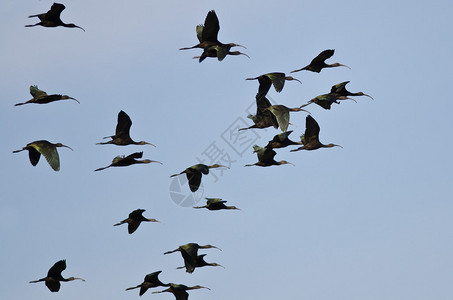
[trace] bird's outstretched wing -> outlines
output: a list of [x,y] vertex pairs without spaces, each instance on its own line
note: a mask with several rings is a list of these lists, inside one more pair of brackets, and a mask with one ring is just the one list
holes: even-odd
[[323,51],[311,61],[310,65],[314,65],[321,64],[327,59],[333,56],[334,52],[334,49],[329,49]]
[[132,220],[132,221],[128,223],[128,233],[131,234],[136,231],[139,226],[141,222],[140,221]]
[[196,31],[197,37],[200,43],[202,43],[202,38],[203,38],[202,36],[204,27],[205,26],[201,24],[196,26]]
[[59,19],[60,17],[61,12],[65,9],[65,6],[62,4],[57,3],[53,3],[50,10],[46,13],[46,18],[50,20],[52,20]]
[[208,41],[215,43],[219,42],[217,38],[218,34],[219,30],[220,30],[219,21],[214,10],[210,10],[207,15],[204,23],[204,27],[202,31],[202,37],[201,42]]
[[116,128],[116,136],[118,136],[122,134],[125,134],[129,136],[130,128],[132,124],[132,122],[130,118],[125,112],[121,110],[118,114],[118,120]]
[[65,260],[61,260],[57,262],[49,269],[47,276],[48,277],[57,277],[62,274],[61,273],[61,272],[66,269],[66,262]]
[[38,151],[34,148],[33,147],[29,147],[28,152],[29,150],[29,157],[30,161],[33,166],[36,166],[39,161],[41,155],[39,151]]
[[346,84],[347,84],[351,81],[347,81],[340,83],[333,86],[332,85],[331,92],[332,93],[336,93],[341,94],[345,89]]
[[258,158],[259,161],[262,162],[266,163],[271,161],[274,160],[276,153],[275,151],[271,149],[263,148],[263,149],[257,152]]
[[143,154],[143,152],[136,152],[134,153],[129,155],[124,158],[126,159],[137,159],[142,158]]
[[320,128],[318,124],[314,118],[309,115],[306,118],[306,129],[304,135],[304,141],[303,139],[304,144],[306,144],[311,142],[314,140],[318,140],[319,132],[320,132]]
[[285,82],[285,75],[284,73],[276,72],[272,72],[274,73],[269,73],[265,75],[270,78],[274,87],[277,92],[281,92],[284,86]]
[[191,171],[193,172],[187,172],[186,175],[187,178],[189,183],[189,187],[192,192],[196,192],[198,189],[201,183],[202,174],[201,173],[196,171]]
[[37,86],[38,85],[31,85],[30,88],[30,94],[34,97],[32,98],[36,99],[47,96],[47,93],[44,91],[40,90]]
[[30,146],[32,147],[42,154],[46,159],[49,164],[52,168],[53,170],[58,171],[60,170],[60,164],[59,155],[57,150],[55,146],[51,147],[50,147],[46,145],[42,145],[35,143]]
[[289,124],[289,120],[290,116],[289,110],[279,105],[275,105],[268,108],[275,117],[281,130],[284,132],[287,130]]

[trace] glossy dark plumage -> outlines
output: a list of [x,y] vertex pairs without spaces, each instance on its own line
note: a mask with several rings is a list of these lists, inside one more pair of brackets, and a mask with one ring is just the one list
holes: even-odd
[[56,148],[59,147],[64,147],[68,148],[72,150],[69,146],[64,145],[60,143],[53,144],[46,140],[40,140],[29,143],[21,149],[13,151],[13,153],[17,153],[28,149],[29,154],[29,158],[32,165],[36,166],[39,161],[41,154],[45,157],[47,161],[54,171],[60,171],[60,162],[58,152]]
[[276,135],[275,135],[271,141],[269,141],[265,148],[271,149],[278,148],[283,148],[292,145],[298,145],[303,144],[299,141],[300,142],[295,142],[289,139],[289,135],[294,131],[287,131]]
[[220,198],[204,198],[208,201],[207,202],[205,206],[198,206],[192,207],[197,209],[201,208],[205,208],[209,210],[231,210],[229,209],[237,210],[241,210],[234,206],[227,206],[224,204],[228,201],[223,200]]
[[189,185],[189,187],[192,192],[196,192],[198,189],[201,183],[202,174],[206,175],[209,174],[209,169],[212,168],[217,168],[222,167],[229,168],[227,167],[222,165],[216,164],[209,166],[202,164],[197,164],[185,169],[185,170],[177,174],[174,174],[169,177],[172,177],[177,176],[185,173],[187,177]]
[[67,95],[55,94],[49,95],[44,91],[40,90],[36,85],[32,85],[31,87],[30,85],[30,93],[33,97],[33,98],[23,103],[18,103],[14,106],[18,106],[31,103],[40,104],[46,104],[52,102],[61,100],[70,99],[74,100],[79,103],[80,103],[78,100]]
[[30,17],[28,18],[37,17],[40,19],[40,22],[32,25],[25,25],[25,27],[41,26],[46,27],[56,27],[60,26],[72,28],[79,28],[85,31],[83,28],[71,23],[72,24],[67,24],[61,21],[60,16],[61,12],[65,9],[65,5],[58,3],[53,3],[50,10],[48,12],[40,14],[28,16]]
[[137,159],[142,158],[143,154],[143,152],[137,152],[126,156],[118,156],[113,159],[112,163],[108,166],[96,169],[95,171],[98,171],[103,170],[110,167],[120,167],[129,166],[135,164],[145,164],[153,162],[163,164],[160,162],[156,161],[147,159],[143,160],[139,160]]
[[63,281],[65,282],[75,280],[80,280],[85,281],[84,279],[80,278],[71,277],[67,278],[63,278],[61,274],[66,268],[66,262],[65,260],[61,260],[57,262],[49,269],[49,270],[46,277],[34,281],[30,281],[30,283],[35,283],[43,281],[45,282],[45,284],[51,292],[58,292],[60,288],[60,282]]
[[169,288],[165,290],[153,292],[153,293],[157,293],[170,292],[175,296],[176,300],[188,300],[189,295],[186,290],[189,290],[205,288],[210,290],[209,288],[197,285],[195,286],[189,287],[185,285],[181,284],[177,284],[171,283]]
[[117,226],[126,223],[128,224],[128,230],[129,234],[131,234],[136,231],[139,226],[142,222],[159,222],[158,220],[154,219],[150,219],[146,218],[142,215],[146,210],[142,209],[139,209],[135,210],[129,214],[128,218],[118,223],[113,225],[113,226]]
[[323,68],[328,68],[341,66],[346,67],[350,69],[351,68],[347,66],[339,63],[327,64],[326,65],[325,60],[333,56],[335,50],[333,49],[328,49],[330,50],[325,50],[323,51],[310,62],[310,64],[300,69],[295,70],[290,72],[292,73],[297,72],[302,70],[306,70],[319,73]]
[[305,150],[315,150],[321,148],[330,148],[336,146],[341,147],[340,145],[332,144],[323,145],[319,140],[319,136],[320,128],[318,124],[314,118],[309,115],[309,116],[306,117],[306,129],[304,134],[301,138],[301,140],[303,144],[303,146],[296,149],[291,150],[292,152],[294,151]]
[[249,164],[244,166],[257,166],[266,167],[275,165],[290,164],[294,166],[293,164],[284,160],[280,161],[275,161],[274,158],[276,154],[274,150],[266,148],[263,148],[256,145],[253,146],[254,152],[256,152],[258,157],[258,162],[254,164]]
[[271,86],[272,84],[277,92],[281,92],[284,86],[286,80],[291,81],[297,81],[301,83],[299,80],[294,78],[290,76],[286,76],[285,73],[277,72],[274,72],[270,73],[264,74],[254,78],[246,78],[246,80],[258,80],[259,82],[259,86],[258,93],[261,97],[263,95],[265,96],[268,92]]
[[163,271],[157,271],[146,275],[143,282],[140,284],[134,287],[127,288],[126,291],[138,288],[140,288],[139,295],[140,296],[141,296],[150,288],[152,288],[160,286],[168,287],[171,285],[169,284],[165,284],[160,281],[158,277],[158,275]]
[[372,99],[374,98],[362,92],[351,93],[351,92],[346,89],[346,85],[350,82],[348,81],[346,81],[332,86],[331,91],[332,94],[336,94],[340,96],[366,96]]
[[313,103],[315,103],[323,108],[327,110],[330,110],[332,104],[334,103],[339,104],[338,100],[345,100],[349,99],[350,100],[355,101],[354,99],[334,93],[330,93],[326,94],[320,95],[310,100],[307,105]]
[[278,128],[278,123],[276,117],[267,109],[272,105],[268,99],[261,93],[257,93],[256,98],[257,111],[256,115],[251,115],[247,116],[255,123],[251,127],[241,128],[238,130],[244,130],[258,128],[264,128],[271,127]]
[[194,271],[198,254],[198,249],[202,249],[215,248],[221,250],[221,249],[215,246],[210,245],[206,245],[202,246],[196,243],[187,243],[189,244],[182,245],[177,248],[177,249],[170,251],[165,252],[164,254],[168,254],[173,253],[178,251],[182,253],[181,254],[184,260],[186,271],[186,272],[191,273]]

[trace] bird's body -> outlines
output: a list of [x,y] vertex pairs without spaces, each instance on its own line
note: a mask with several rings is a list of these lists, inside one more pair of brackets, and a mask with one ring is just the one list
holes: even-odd
[[58,3],[53,3],[50,10],[48,12],[40,14],[28,16],[30,17],[28,18],[37,17],[40,19],[40,22],[32,25],[25,25],[25,27],[41,26],[46,27],[57,27],[59,26],[71,28],[79,28],[85,31],[82,27],[77,26],[74,24],[67,24],[61,21],[60,16],[61,12],[65,9],[65,5]]
[[187,292],[187,290],[199,289],[204,288],[209,289],[209,288],[197,285],[195,286],[189,287],[185,285],[181,284],[177,284],[171,283],[169,288],[165,290],[153,292],[153,293],[157,293],[170,292],[175,296],[176,300],[188,300],[189,295]]
[[217,57],[219,61],[223,60],[227,55],[244,55],[248,57],[249,56],[238,51],[230,51],[231,48],[237,46],[246,48],[242,45],[231,43],[225,44],[218,41],[218,33],[220,29],[219,21],[216,14],[214,10],[208,12],[205,20],[204,25],[198,25],[196,28],[197,37],[200,42],[196,45],[189,47],[182,48],[179,50],[185,50],[197,48],[202,48],[204,51],[201,56],[197,56],[193,58],[199,58],[199,62],[201,62],[207,57]]
[[46,140],[40,140],[29,143],[22,149],[13,151],[13,153],[17,153],[28,149],[29,154],[29,158],[32,165],[36,166],[39,161],[41,154],[45,157],[47,161],[54,171],[60,171],[60,162],[58,152],[56,148],[59,147],[64,147],[68,148],[72,150],[70,147],[59,143],[54,144],[49,142]]
[[115,157],[110,165],[105,167],[96,169],[95,171],[98,171],[103,170],[110,167],[120,167],[129,166],[135,164],[146,164],[151,163],[153,162],[163,164],[160,162],[156,161],[147,159],[143,160],[137,160],[138,158],[142,158],[143,154],[143,152],[138,152],[125,156],[119,156]]
[[107,142],[102,143],[96,143],[101,145],[108,144],[113,144],[122,146],[134,144],[135,145],[149,145],[156,146],[152,144],[144,141],[136,142],[131,139],[130,134],[130,129],[132,125],[132,122],[130,118],[123,110],[118,113],[118,119],[116,128],[114,136],[109,136],[104,138],[111,138],[111,140]]
[[362,92],[352,93],[346,89],[346,85],[350,82],[348,81],[346,81],[332,86],[331,91],[331,93],[336,94],[340,96],[366,96],[372,99],[374,98]]
[[338,94],[334,93],[330,93],[326,94],[320,95],[310,100],[307,105],[313,103],[315,103],[323,108],[327,110],[330,110],[332,104],[334,103],[339,104],[338,100],[347,100],[347,99],[355,101],[355,100],[346,96],[342,96]]
[[278,128],[278,123],[276,117],[268,109],[271,105],[270,101],[263,94],[257,93],[256,98],[257,111],[256,115],[250,115],[247,117],[251,119],[255,124],[249,127],[239,129],[239,131],[242,130],[258,128],[264,128],[271,127]]
[[295,112],[304,111],[309,113],[309,112],[301,108],[309,104],[306,104],[299,107],[293,108],[289,108],[283,105],[273,105],[267,108],[275,117],[282,132],[286,132],[289,124],[290,112]]
[[52,102],[60,100],[70,99],[74,100],[79,103],[80,103],[78,100],[67,95],[55,94],[49,95],[44,91],[40,90],[36,85],[31,85],[30,88],[30,94],[34,97],[26,102],[14,104],[16,105],[14,106],[18,106],[30,103],[42,104],[46,104]]
[[150,288],[152,288],[160,286],[168,287],[171,285],[169,284],[165,284],[160,281],[158,277],[158,275],[163,271],[157,271],[146,275],[143,282],[140,284],[134,287],[127,288],[126,291],[138,288],[140,288],[139,295],[140,296],[141,296]]
[[129,214],[128,218],[118,223],[113,225],[113,226],[117,226],[126,223],[128,224],[128,230],[129,234],[131,234],[136,231],[139,226],[142,222],[159,222],[158,220],[145,218],[142,214],[146,210],[142,209],[139,209],[135,210]]
[[281,92],[284,86],[286,80],[291,81],[297,81],[301,83],[299,80],[294,78],[290,76],[286,76],[285,73],[277,72],[274,72],[270,73],[264,74],[254,78],[246,78],[246,80],[258,80],[259,84],[258,95],[263,96],[265,96],[268,92],[271,86],[272,84],[277,92]]
[[221,249],[215,246],[209,245],[200,246],[199,244],[195,243],[187,243],[189,244],[182,245],[177,248],[177,249],[170,251],[165,252],[164,254],[168,254],[173,253],[179,251],[183,257],[185,265],[186,271],[186,272],[191,273],[193,272],[196,266],[196,264],[198,253],[198,249],[216,248],[217,249],[221,250]]
[[65,282],[75,280],[80,280],[85,281],[84,279],[80,278],[71,277],[67,278],[63,278],[61,274],[63,272],[62,271],[66,269],[66,262],[65,260],[61,260],[57,262],[49,269],[47,276],[38,280],[32,281],[29,282],[31,283],[35,283],[43,281],[45,282],[45,284],[51,292],[58,292],[60,288],[60,282],[63,281]]
[[284,132],[274,136],[272,140],[268,142],[268,144],[265,148],[271,149],[278,148],[283,148],[292,145],[299,145],[303,143],[299,142],[295,142],[289,139],[289,135],[293,132],[291,131],[287,131],[285,132]]
[[206,198],[207,200],[207,204],[204,206],[198,206],[192,207],[197,209],[201,208],[205,208],[209,210],[231,210],[229,209],[235,210],[239,210],[237,207],[233,206],[227,206],[224,204],[228,201],[223,200],[220,198]]
[[257,166],[266,167],[276,165],[289,164],[293,165],[293,164],[284,160],[280,161],[275,161],[274,158],[276,154],[274,150],[266,148],[263,148],[256,145],[253,146],[254,152],[256,152],[258,157],[258,162],[254,164],[249,164],[244,166]]
[[[206,256],[206,254],[201,254],[203,255],[197,255],[196,260],[194,267],[194,269],[206,266],[217,266],[225,268],[223,266],[216,263],[209,263],[204,260],[204,256]],[[183,267],[179,267],[176,269],[182,269],[186,267],[184,266]]]
[[169,177],[172,177],[177,176],[185,173],[187,177],[189,183],[189,187],[192,192],[196,192],[198,189],[201,183],[202,174],[206,175],[209,174],[209,169],[222,167],[229,168],[227,167],[222,165],[216,164],[209,166],[202,164],[197,164],[185,169],[185,170],[177,174],[174,174]]
[[314,118],[310,116],[306,116],[306,129],[304,134],[301,138],[303,145],[303,146],[296,149],[291,150],[292,152],[302,150],[315,150],[321,148],[330,148],[336,146],[341,147],[340,145],[332,144],[323,145],[319,140],[319,136],[320,128],[318,124]]
[[328,49],[330,50],[325,50],[323,51],[316,57],[310,62],[310,64],[300,69],[295,70],[290,72],[292,73],[297,72],[302,70],[306,70],[319,73],[323,68],[328,68],[341,66],[346,67],[350,69],[351,68],[347,66],[339,63],[327,64],[326,65],[325,60],[333,56],[335,50],[333,49]]

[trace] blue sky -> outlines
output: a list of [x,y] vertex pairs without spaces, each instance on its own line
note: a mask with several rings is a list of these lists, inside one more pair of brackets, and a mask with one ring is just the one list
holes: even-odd
[[[366,1],[248,1],[135,2],[101,1],[67,3],[61,19],[86,29],[23,27],[36,22],[26,16],[48,11],[52,1],[6,1],[0,4],[2,15],[0,58],[2,77],[1,125],[4,130],[1,154],[4,159],[0,173],[3,189],[0,213],[1,250],[0,299],[96,299],[137,299],[138,291],[123,291],[128,287],[139,284],[147,273],[162,270],[161,281],[206,286],[212,289],[191,291],[189,299],[285,299],[452,299],[452,259],[452,161],[450,81],[453,67],[448,55],[451,50],[451,4],[447,1],[422,2]],[[252,149],[244,149],[248,141],[264,146],[278,131],[271,128],[234,136],[236,124],[251,123],[247,118],[259,84],[245,79],[270,72],[287,72],[302,67],[324,49],[336,49],[329,63],[338,62],[352,67],[325,69],[321,73],[301,72],[291,74],[303,83],[287,82],[281,94],[272,89],[268,95],[274,103],[294,107],[330,90],[331,85],[349,80],[348,90],[366,92],[376,100],[356,96],[357,103],[347,100],[327,111],[314,105],[306,107],[321,126],[320,141],[344,146],[314,151],[289,152],[290,148],[278,149],[276,158],[296,164],[265,168],[243,166],[258,161]],[[244,211],[216,211],[197,210],[174,203],[174,194],[190,196],[189,188],[169,176],[208,158],[206,153],[228,160],[231,168],[202,177],[203,189],[192,198],[220,197]],[[201,64],[191,58],[202,50],[177,50],[197,43],[195,29],[214,8],[220,21],[219,41],[241,43],[248,49],[238,49],[251,56],[228,56],[221,62],[208,58]],[[182,265],[182,256],[162,254],[188,242],[216,245],[223,250],[207,249],[206,261],[219,263],[227,268],[204,267],[191,274],[175,268]],[[61,172],[54,172],[43,159],[33,168],[26,153],[11,153],[39,138],[62,143],[75,149],[60,148]],[[122,109],[132,118],[131,138],[151,142],[158,147],[94,145],[115,130],[117,114]],[[44,285],[27,283],[45,276],[49,268],[60,259],[68,260],[63,276],[83,277],[87,282],[63,283],[60,293],[53,295]],[[14,107],[15,103],[30,99],[28,89],[33,84],[50,93],[64,93],[80,100]],[[126,155],[143,150],[144,157],[164,163],[92,171],[109,164],[115,155]],[[125,226],[112,227],[137,208],[147,209],[144,215],[163,222],[142,224],[134,234],[129,235]],[[292,140],[305,131],[305,112],[291,114]],[[153,294],[149,290],[142,298],[173,299],[171,294]]]

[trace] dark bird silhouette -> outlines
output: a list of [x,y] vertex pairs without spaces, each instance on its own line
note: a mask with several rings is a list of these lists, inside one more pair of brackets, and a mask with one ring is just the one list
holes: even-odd
[[214,10],[209,11],[205,20],[204,25],[198,25],[196,28],[197,37],[199,41],[197,45],[190,47],[181,48],[180,50],[185,50],[197,48],[202,48],[204,51],[201,56],[197,56],[193,58],[199,58],[199,62],[201,62],[207,57],[217,57],[219,61],[223,60],[227,55],[244,55],[248,57],[249,56],[238,51],[230,52],[230,48],[237,46],[245,48],[244,46],[238,44],[232,43],[224,44],[218,41],[218,33],[220,29],[219,22],[216,14]]
[[84,279],[80,278],[71,277],[67,278],[63,278],[61,274],[64,269],[65,271],[66,267],[66,262],[65,260],[61,260],[57,262],[49,269],[49,270],[46,277],[34,281],[30,281],[30,283],[35,283],[43,281],[45,282],[45,284],[51,292],[58,292],[60,288],[60,281],[69,282],[67,281],[80,280],[85,281]]
[[161,291],[156,291],[152,293],[157,293],[170,292],[175,296],[176,300],[188,300],[189,295],[187,292],[187,290],[199,289],[204,288],[210,290],[209,288],[197,285],[195,286],[189,287],[185,285],[181,284],[177,284],[171,283],[169,288],[165,290]]
[[49,95],[44,91],[40,90],[36,85],[31,85],[30,88],[30,93],[33,97],[32,99],[27,101],[23,103],[18,103],[14,106],[18,106],[30,103],[45,104],[56,101],[61,100],[70,99],[74,100],[79,103],[80,103],[78,100],[67,95],[55,94]]
[[209,166],[202,164],[197,164],[185,169],[185,170],[177,174],[174,174],[169,177],[172,177],[177,176],[185,173],[187,177],[189,184],[190,190],[193,192],[197,191],[201,183],[202,174],[206,175],[209,174],[209,169],[222,167],[229,168],[227,167],[222,165],[216,164]]
[[302,70],[306,70],[319,73],[323,68],[328,68],[342,66],[351,69],[351,68],[345,65],[339,63],[327,64],[326,65],[325,60],[333,56],[335,50],[333,49],[329,49],[331,50],[326,50],[322,51],[319,55],[312,60],[309,65],[297,70],[291,71],[291,73],[297,72]]
[[58,153],[56,147],[65,147],[74,150],[68,146],[58,143],[54,144],[49,142],[46,140],[39,140],[30,143],[21,149],[13,151],[13,153],[17,153],[28,149],[29,154],[29,158],[32,165],[36,166],[39,161],[41,154],[45,157],[47,161],[54,171],[60,171],[60,162]]
[[328,93],[330,94],[326,94],[320,95],[310,100],[307,105],[313,103],[315,103],[323,108],[327,110],[330,110],[332,104],[334,103],[339,104],[338,100],[346,100],[348,99],[353,101],[356,102],[354,99],[334,93]]
[[[206,266],[218,266],[224,268],[226,268],[225,267],[219,264],[215,263],[208,263],[204,260],[204,256],[206,256],[206,254],[201,254],[203,255],[197,255],[196,262],[194,267],[197,268],[203,267]],[[186,267],[184,266],[180,267],[177,267],[177,269],[182,269]]]
[[273,105],[267,108],[276,118],[277,121],[280,128],[283,132],[286,132],[289,124],[290,114],[290,112],[295,112],[304,111],[308,113],[311,113],[301,108],[303,107],[308,105],[309,104],[304,104],[299,107],[293,108],[289,108],[283,105]]
[[278,148],[283,148],[292,145],[299,145],[303,143],[301,142],[295,142],[289,139],[289,135],[293,132],[291,131],[287,131],[276,135],[275,135],[271,141],[269,141],[265,148],[271,149]]
[[284,86],[286,80],[291,81],[297,81],[301,83],[299,80],[294,78],[290,76],[285,76],[285,73],[277,72],[272,72],[274,73],[269,73],[253,78],[246,78],[246,80],[258,80],[259,82],[259,86],[258,93],[260,96],[263,95],[265,96],[268,92],[271,86],[272,84],[277,92],[281,92]]
[[337,94],[341,96],[366,96],[372,99],[374,98],[369,95],[365,94],[362,92],[353,93],[349,92],[346,88],[346,85],[351,81],[346,81],[332,86],[331,91],[331,93]]
[[244,166],[257,166],[266,167],[276,165],[290,164],[294,166],[295,165],[291,163],[284,160],[278,162],[274,160],[276,153],[273,149],[263,148],[256,145],[253,146],[254,152],[256,152],[258,157],[258,162],[254,164],[249,164]]
[[268,109],[271,105],[270,101],[263,94],[257,93],[256,98],[257,111],[256,115],[250,115],[248,116],[255,124],[249,127],[239,129],[239,131],[248,129],[259,128],[266,128],[272,126],[277,129],[279,125],[276,118]]
[[126,223],[128,224],[128,230],[129,234],[131,234],[136,231],[139,226],[141,222],[161,222],[155,219],[150,219],[146,218],[141,214],[147,210],[141,209],[139,209],[135,210],[129,214],[128,218],[118,223],[113,225],[113,226],[117,226]]
[[156,161],[147,159],[141,160],[137,160],[138,158],[142,158],[143,152],[137,152],[126,156],[117,156],[115,157],[110,165],[105,167],[96,169],[95,171],[98,171],[103,170],[110,167],[120,167],[129,166],[135,164],[146,164],[151,163],[153,162],[163,164],[160,162]]
[[186,272],[191,273],[193,272],[196,266],[196,264],[198,253],[198,249],[202,249],[215,248],[221,250],[221,249],[215,246],[209,245],[207,245],[201,246],[195,243],[187,243],[189,244],[182,245],[177,248],[177,249],[170,251],[165,252],[164,254],[168,254],[173,253],[178,251],[182,253],[181,254],[184,260],[186,271]]
[[158,275],[163,271],[157,271],[146,275],[143,282],[140,284],[134,287],[127,288],[126,291],[138,288],[140,288],[139,295],[140,296],[141,296],[150,288],[152,288],[160,286],[168,287],[171,285],[169,284],[165,284],[160,281],[158,277]]
[[146,145],[144,144],[156,146],[152,144],[144,141],[136,142],[131,139],[130,134],[130,129],[132,125],[132,122],[130,118],[123,110],[118,113],[118,118],[115,135],[111,136],[103,137],[106,138],[111,138],[112,140],[102,143],[96,143],[99,145],[110,144],[121,145],[121,146],[134,144],[135,145]]
[[225,209],[227,210],[231,209],[236,210],[240,210],[240,209],[234,206],[227,206],[224,204],[228,201],[223,200],[220,198],[204,198],[207,199],[207,204],[204,206],[195,206],[192,208],[198,208],[196,209],[202,208],[206,208],[209,210],[221,210]]
[[31,27],[41,25],[39,26],[48,27],[56,27],[60,26],[72,28],[79,28],[85,31],[82,27],[77,26],[74,24],[67,24],[61,21],[60,16],[61,12],[65,9],[65,5],[58,3],[53,3],[50,10],[46,13],[28,16],[30,17],[28,18],[37,17],[40,19],[40,22],[33,25],[25,25],[25,27]]
[[310,116],[306,116],[306,128],[305,132],[303,136],[301,136],[301,140],[303,144],[303,146],[296,149],[291,150],[292,152],[302,150],[313,150],[321,148],[328,148],[332,147],[337,146],[342,148],[342,146],[334,144],[329,144],[325,145],[320,142],[319,140],[319,136],[320,128],[318,124],[314,118]]

